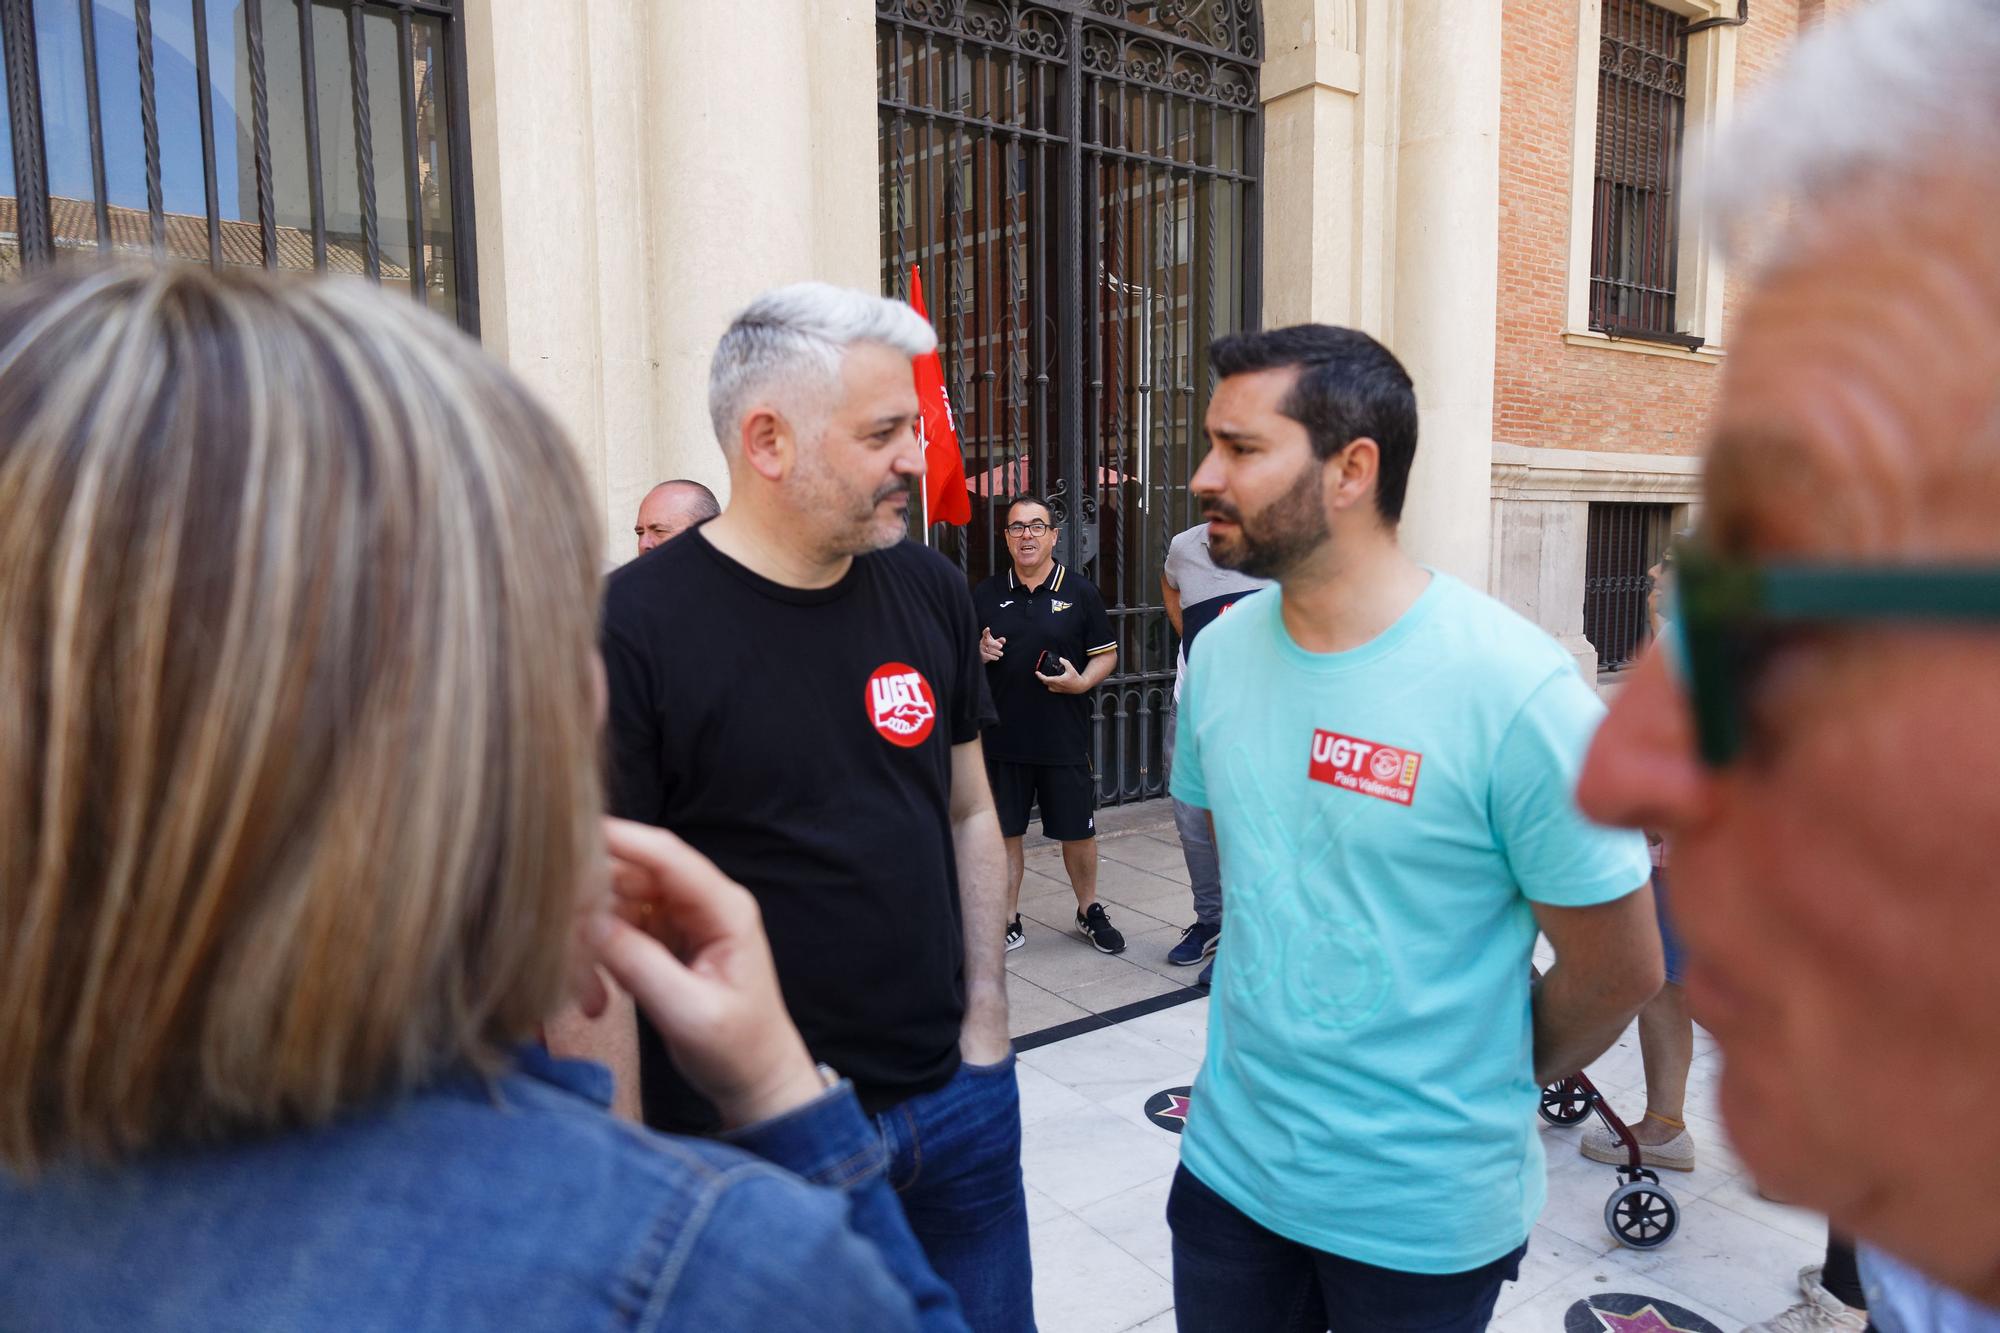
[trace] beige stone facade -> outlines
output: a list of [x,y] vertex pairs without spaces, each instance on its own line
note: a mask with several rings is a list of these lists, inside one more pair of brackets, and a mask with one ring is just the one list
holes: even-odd
[[[1698,351],[1605,339],[1582,320],[1594,124],[1598,0],[1263,0],[1263,324],[1319,320],[1367,328],[1396,349],[1416,378],[1425,427],[1406,518],[1406,540],[1421,557],[1495,592],[1593,659],[1582,633],[1583,537],[1593,501],[1674,505],[1677,523],[1696,496],[1700,429],[1728,341],[1727,275],[1696,227],[1685,231],[1680,263],[1684,323],[1706,339]],[[706,354],[730,313],[762,287],[809,276],[866,287],[880,282],[874,7],[859,0],[778,0],[739,6],[691,0],[467,0],[466,21],[484,338],[546,394],[581,444],[604,505],[608,553],[622,558],[639,496],[664,475],[725,481],[704,411]],[[1829,0],[1756,0],[1748,26],[1711,28],[1690,43],[1689,124],[1715,120]],[[1729,17],[1735,0],[1663,0],[1688,18]]]
[[465,15],[484,340],[544,393],[581,446],[605,509],[608,555],[625,558],[638,500],[661,477],[691,476],[725,492],[726,478],[706,413],[706,359],[731,314],[765,286],[812,277],[866,288],[876,282],[877,240],[873,10],[860,0],[772,0],[749,6],[674,0],[468,0]]

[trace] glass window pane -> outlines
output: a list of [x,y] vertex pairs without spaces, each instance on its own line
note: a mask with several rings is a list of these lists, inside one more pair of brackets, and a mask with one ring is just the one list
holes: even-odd
[[431,308],[449,316],[455,316],[460,284],[448,136],[449,101],[446,95],[446,44],[441,23],[432,18],[418,18],[412,22],[412,41],[417,89],[417,153],[420,199],[423,212],[427,301]]

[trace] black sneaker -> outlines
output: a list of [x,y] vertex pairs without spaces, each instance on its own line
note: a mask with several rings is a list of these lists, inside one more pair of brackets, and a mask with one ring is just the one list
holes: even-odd
[[1006,927],[1005,938],[1005,950],[1009,952],[1020,948],[1026,943],[1021,918],[1017,913]]
[[1126,944],[1123,935],[1109,923],[1108,917],[1101,903],[1093,902],[1088,908],[1077,913],[1076,920],[1078,931],[1101,953],[1116,954],[1124,951]]

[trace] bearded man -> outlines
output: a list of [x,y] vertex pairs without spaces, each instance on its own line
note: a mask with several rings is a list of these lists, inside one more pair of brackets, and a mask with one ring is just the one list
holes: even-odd
[[[933,330],[905,304],[808,282],[766,293],[735,319],[715,351],[708,384],[711,419],[730,472],[730,504],[719,516],[616,572],[607,584],[603,625],[614,814],[670,828],[755,894],[789,1009],[815,1059],[851,1080],[881,1129],[890,1178],[933,1267],[954,1288],[974,1330],[1032,1330],[1030,1261],[1020,1159],[1021,1121],[1002,965],[1005,862],[978,733],[992,718],[969,587],[953,564],[905,538],[912,488],[924,471],[911,359],[934,348]],[[648,1024],[639,1029],[646,1122],[687,1132],[714,1126],[714,1111],[677,1072]]]
[[[1351,1326],[1481,1330],[1503,1282],[1514,1276],[1546,1191],[1534,1113],[1540,1085],[1576,1071],[1605,1050],[1662,982],[1644,838],[1591,826],[1574,806],[1574,781],[1603,708],[1565,650],[1526,619],[1402,551],[1396,533],[1418,434],[1413,385],[1390,351],[1356,330],[1308,325],[1220,339],[1210,353],[1219,381],[1204,423],[1212,447],[1194,478],[1215,563],[1278,582],[1243,599],[1206,631],[1181,693],[1172,795],[1211,813],[1230,903],[1230,944],[1217,953],[1207,1043],[1169,1205],[1180,1329]],[[1539,928],[1555,946],[1555,964],[1531,988],[1531,954]]]

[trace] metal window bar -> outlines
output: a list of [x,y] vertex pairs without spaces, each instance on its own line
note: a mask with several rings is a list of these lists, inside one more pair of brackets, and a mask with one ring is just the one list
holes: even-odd
[[1584,633],[1598,653],[1600,671],[1617,671],[1628,667],[1642,652],[1653,637],[1647,603],[1653,582],[1648,571],[1662,559],[1671,536],[1672,506],[1655,504],[1591,503],[1588,516],[1584,603]]
[[1699,338],[1679,332],[1676,322],[1679,157],[1685,126],[1688,20],[1647,0],[1603,0],[1593,217],[1590,327],[1613,334],[1699,346]]
[[[478,332],[477,279],[461,0],[190,0],[193,50],[170,49],[176,39],[154,22],[158,0],[133,0],[133,21],[137,64],[108,65],[116,52],[100,49],[99,0],[75,0],[75,8],[30,0],[0,0],[0,46],[4,46],[8,127],[15,172],[0,193],[0,274],[37,271],[78,250],[149,252],[179,261],[327,270],[405,283],[415,299],[439,306],[470,333]],[[82,97],[76,106],[44,98],[40,69],[45,59],[82,70]],[[136,66],[137,113],[108,111],[107,80],[133,78]],[[273,50],[266,35],[272,15],[298,23],[296,56]],[[353,177],[338,184],[322,169],[339,160],[322,135],[347,135],[337,152],[354,156]],[[140,169],[130,179],[107,163],[106,145],[134,147]],[[314,44],[314,12],[345,25],[344,42]],[[194,97],[163,81],[161,70],[193,66]],[[233,23],[234,69],[220,55],[214,22]],[[385,217],[384,189],[403,193],[401,222]],[[235,138],[234,166],[223,144]],[[334,114],[344,95],[348,117]]]
[[1121,651],[1118,670],[1097,694],[1093,746],[1103,798],[1109,804],[1163,795],[1163,710],[1170,705],[1175,648],[1157,593],[1167,539],[1195,520],[1186,484],[1201,451],[1198,433],[1210,388],[1204,353],[1212,337],[1256,324],[1260,142],[1257,59],[1260,24],[1249,0],[1197,10],[1101,0],[964,0],[937,6],[877,0],[877,72],[883,291],[903,297],[912,263],[920,264],[953,400],[975,511],[967,528],[934,527],[931,540],[977,580],[1007,565],[998,509],[1011,492],[1048,494],[1063,529],[1061,557],[1103,591]]

